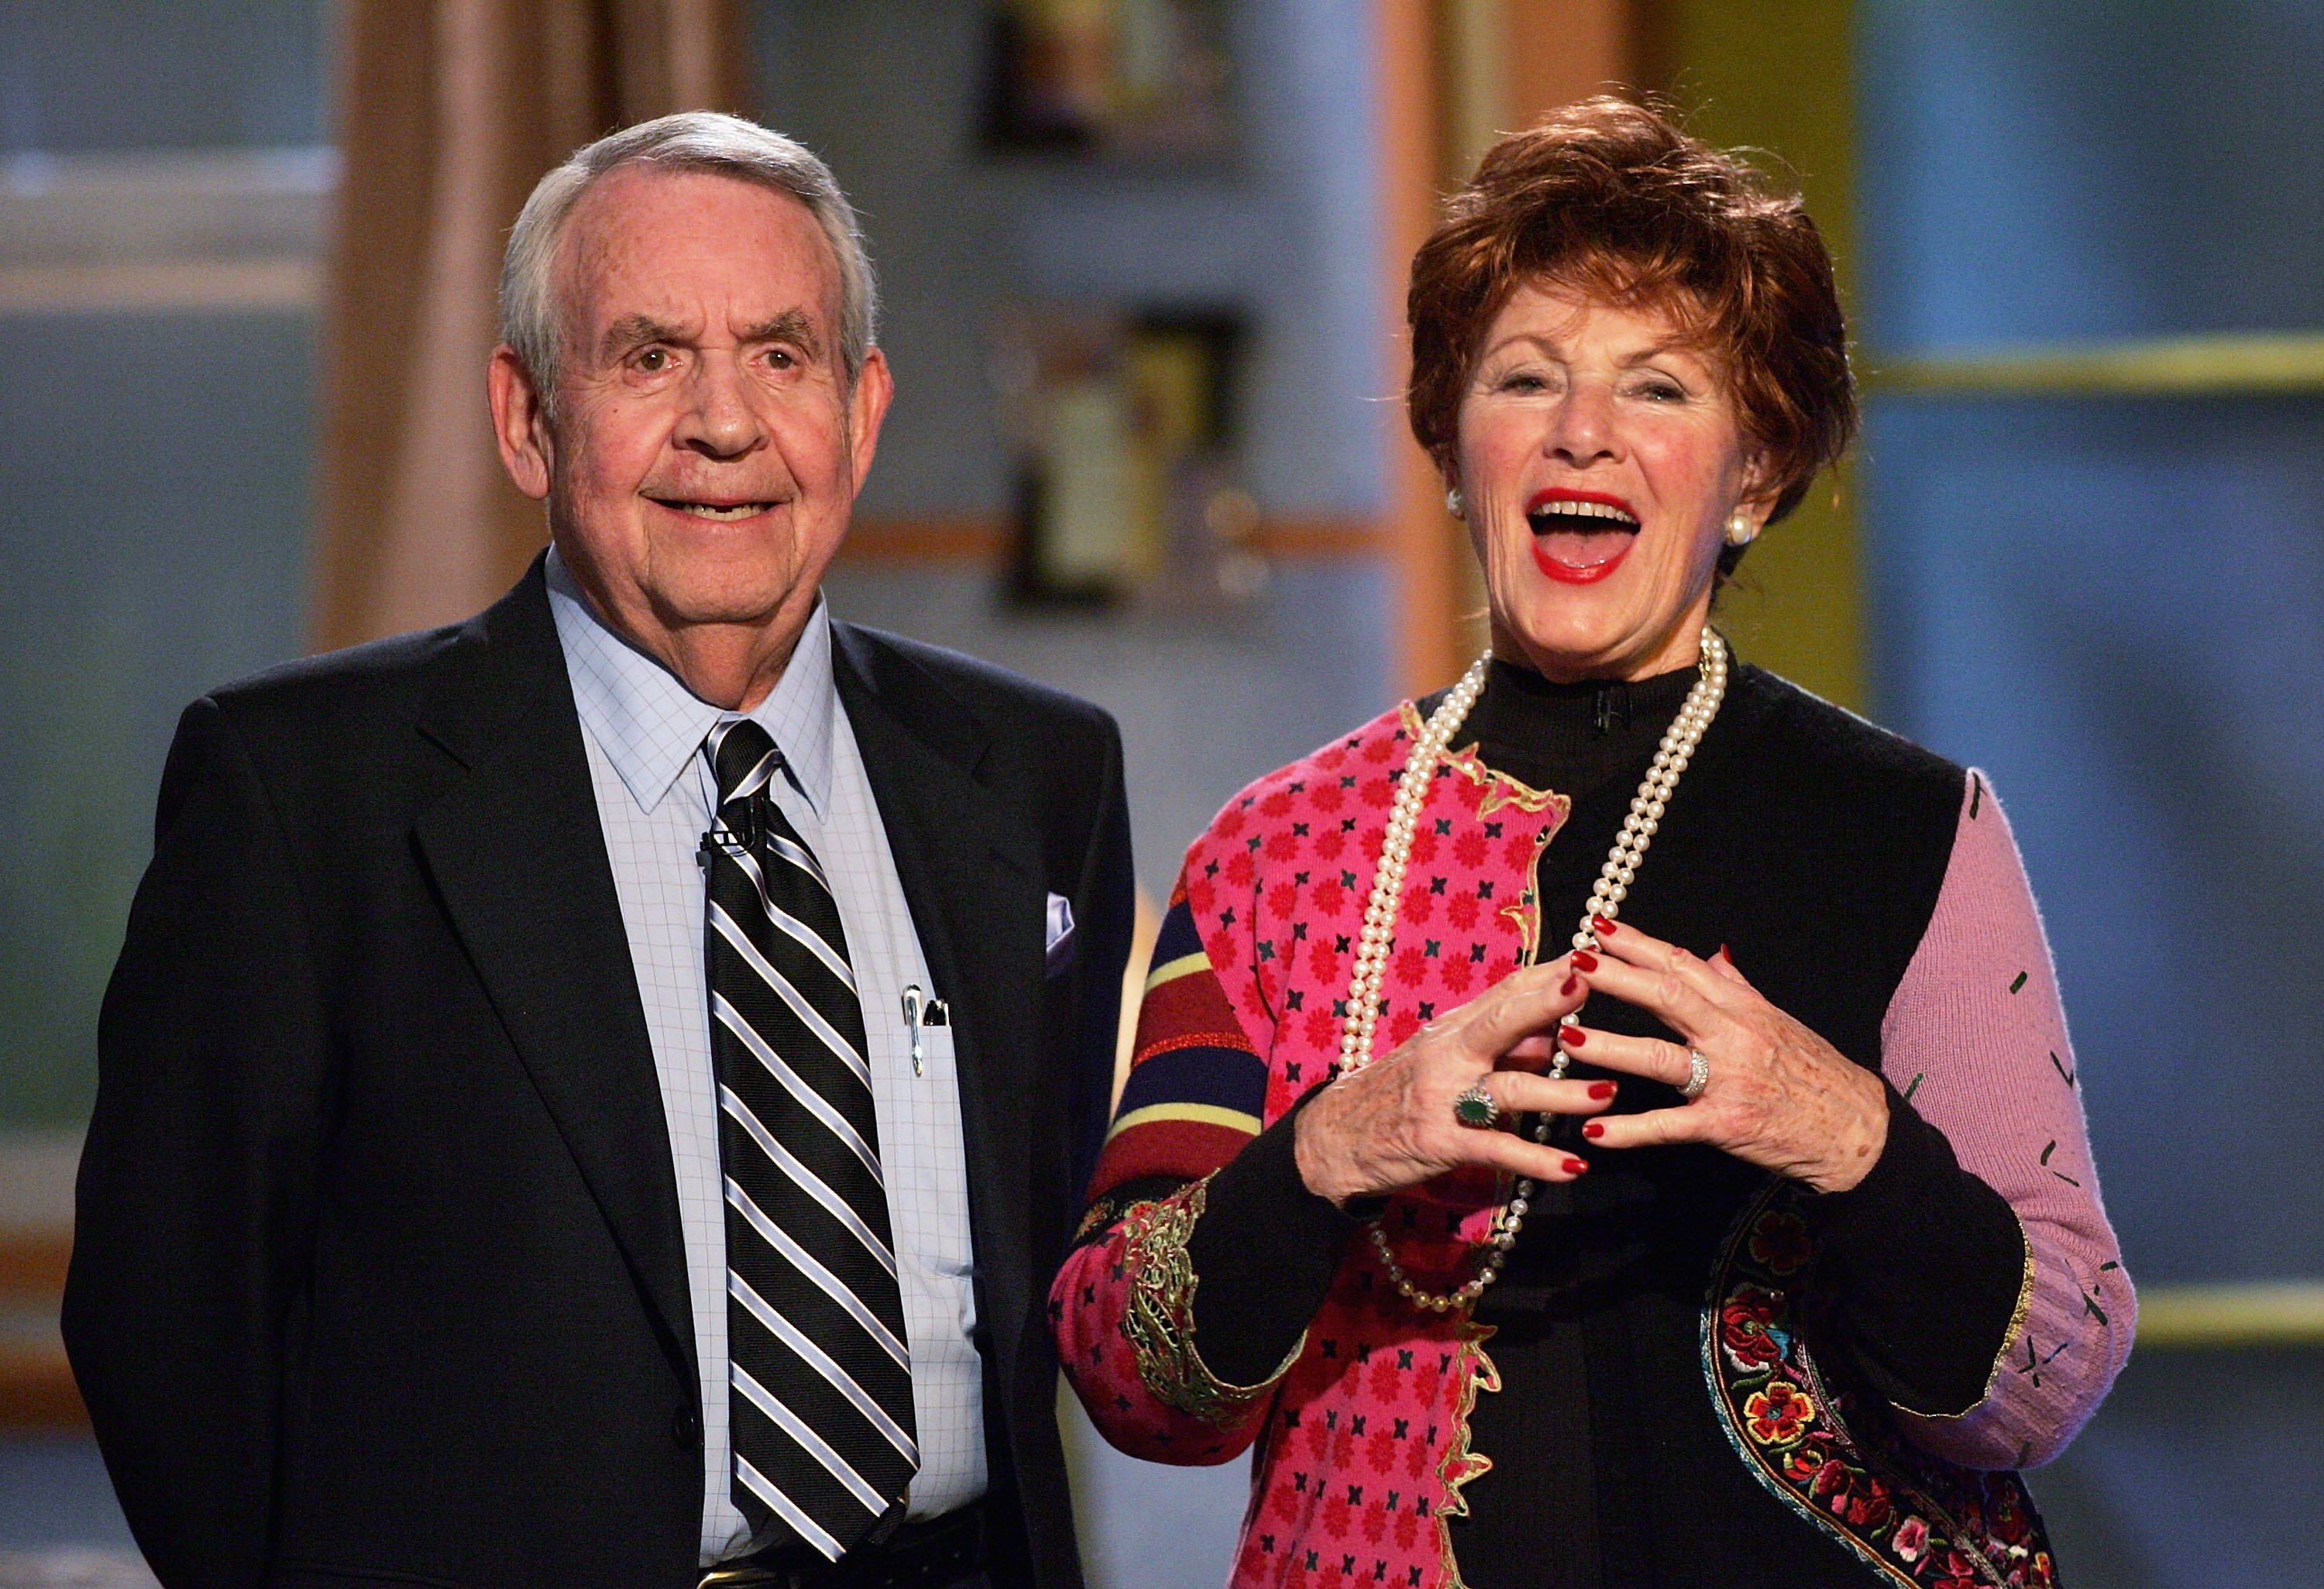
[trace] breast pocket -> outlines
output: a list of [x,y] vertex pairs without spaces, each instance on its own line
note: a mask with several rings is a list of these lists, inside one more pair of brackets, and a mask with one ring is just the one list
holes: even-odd
[[[949,1024],[919,1027],[918,1070],[902,1076],[896,1115],[901,1136],[892,1143],[882,1141],[891,1218],[908,1290],[920,1289],[937,1318],[953,1318],[963,1331],[973,1330],[975,1316],[973,1285],[975,1255],[969,1215],[965,1136],[962,1118],[954,1032]],[[911,1054],[912,1029],[903,1032],[905,1053]]]

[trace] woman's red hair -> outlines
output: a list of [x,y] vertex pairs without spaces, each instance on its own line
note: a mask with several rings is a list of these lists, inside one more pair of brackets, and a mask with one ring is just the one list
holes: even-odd
[[1523,283],[1555,285],[1610,304],[1653,306],[1674,317],[1716,360],[1726,378],[1762,481],[1775,492],[1775,518],[1795,508],[1819,471],[1842,455],[1858,426],[1856,397],[1830,254],[1801,199],[1740,158],[1684,134],[1659,109],[1603,96],[1572,105],[1492,146],[1471,182],[1447,200],[1441,223],[1414,256],[1407,301],[1414,371],[1407,402],[1413,434],[1448,476],[1454,473],[1459,411],[1486,332],[1511,293]]

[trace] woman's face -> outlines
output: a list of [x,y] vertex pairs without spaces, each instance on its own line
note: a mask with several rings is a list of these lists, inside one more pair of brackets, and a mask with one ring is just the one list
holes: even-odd
[[1471,533],[1486,573],[1496,651],[1562,681],[1591,677],[1644,678],[1694,661],[1726,527],[1739,505],[1757,528],[1772,503],[1757,498],[1729,383],[1709,356],[1683,343],[1677,322],[1655,309],[1611,306],[1553,286],[1521,286],[1491,323],[1459,413],[1457,465]]

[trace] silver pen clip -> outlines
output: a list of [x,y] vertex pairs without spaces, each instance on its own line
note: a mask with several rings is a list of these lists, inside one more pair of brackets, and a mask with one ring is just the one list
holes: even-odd
[[945,1001],[931,997],[917,984],[907,984],[902,993],[902,1011],[910,1036],[909,1052],[914,1076],[925,1076],[925,1032],[928,1027],[949,1025],[949,1008]]

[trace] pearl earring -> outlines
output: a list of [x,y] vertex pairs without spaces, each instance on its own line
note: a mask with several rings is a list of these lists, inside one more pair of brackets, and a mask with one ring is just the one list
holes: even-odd
[[1748,512],[1738,509],[1730,517],[1724,533],[1724,539],[1729,546],[1739,548],[1748,545],[1758,535],[1759,528]]
[[1460,488],[1456,486],[1447,489],[1444,500],[1446,510],[1451,516],[1456,520],[1465,521],[1466,515],[1465,497]]

